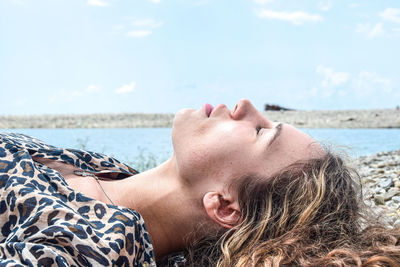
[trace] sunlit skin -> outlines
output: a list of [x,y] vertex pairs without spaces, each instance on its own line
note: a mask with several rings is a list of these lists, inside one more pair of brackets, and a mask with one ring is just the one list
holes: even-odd
[[[232,111],[224,105],[217,105],[208,117],[205,106],[199,109],[184,109],[176,114],[173,125],[172,138],[174,151],[170,159],[155,168],[120,181],[102,181],[102,186],[115,204],[135,209],[143,216],[153,244],[156,258],[181,250],[185,245],[185,240],[197,227],[199,223],[209,225],[211,230],[214,226],[230,228],[236,224],[240,214],[236,192],[228,191],[228,186],[232,180],[251,173],[265,178],[298,160],[317,157],[323,153],[320,147],[311,137],[290,125],[273,122],[263,116],[249,101],[244,99],[239,101]],[[280,133],[274,137],[280,127]],[[275,140],[269,145],[271,139]],[[73,187],[79,191],[78,186]]]
[[[203,108],[199,110],[184,109],[176,114],[172,135],[176,160],[181,177],[192,182],[218,179],[225,182],[249,173],[254,173],[264,176],[268,176],[297,160],[312,156],[320,146],[311,137],[290,125],[273,122],[260,113],[248,100],[240,100],[233,110],[229,110],[225,105],[217,105],[208,118]],[[268,145],[272,138],[279,124],[281,124],[281,130],[279,135],[272,144]],[[258,128],[262,129],[257,133]]]

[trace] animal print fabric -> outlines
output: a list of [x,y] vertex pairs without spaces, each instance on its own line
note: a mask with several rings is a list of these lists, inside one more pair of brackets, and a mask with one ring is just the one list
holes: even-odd
[[37,139],[21,134],[0,134],[0,266],[155,266],[153,250],[143,219],[139,213],[124,207],[106,204],[88,197],[70,188],[60,173],[44,165],[32,160],[32,156],[57,160],[74,166],[89,172],[110,174],[116,179],[121,179],[136,174],[135,170],[113,158],[100,154],[81,150],[69,149],[61,149],[47,144]]

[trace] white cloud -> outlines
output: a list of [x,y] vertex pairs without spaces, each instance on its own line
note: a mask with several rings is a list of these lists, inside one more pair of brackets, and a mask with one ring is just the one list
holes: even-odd
[[292,23],[296,25],[300,25],[306,22],[316,22],[321,21],[323,20],[322,16],[321,16],[317,14],[309,14],[302,11],[288,12],[280,12],[266,9],[262,9],[257,14],[260,18],[273,19],[291,22]]
[[108,3],[102,0],[88,0],[88,5],[95,6],[104,7],[108,6]]
[[351,97],[358,100],[365,99],[369,101],[379,103],[380,100],[391,99],[391,97],[395,97],[393,84],[390,79],[383,77],[376,73],[363,70],[358,73],[354,74],[343,72],[337,72],[331,68],[320,65],[316,67],[316,73],[322,76],[322,79],[317,86],[312,87],[308,94],[310,97],[329,98],[334,96],[343,97]]
[[349,79],[351,75],[349,73],[343,72],[337,72],[335,71],[331,68],[320,65],[318,65],[316,71],[317,73],[323,76],[323,80],[321,83],[322,87],[335,87],[347,82]]
[[145,37],[151,34],[152,32],[153,31],[145,30],[134,30],[136,31],[131,31],[126,33],[125,35],[128,37],[137,38]]
[[349,81],[351,77],[350,73],[336,71],[332,68],[326,67],[322,65],[318,65],[316,69],[316,73],[323,77],[321,82],[320,80],[319,86],[313,87],[309,93],[312,96],[316,96],[328,98],[335,94],[344,95],[347,93],[344,89],[338,86],[343,85]]
[[[399,37],[398,29],[390,25],[390,23],[386,23],[384,28],[384,23],[381,21],[375,24],[365,23],[361,23],[357,24],[356,31],[357,32],[366,36],[367,38],[372,39],[380,36],[389,37]],[[384,21],[396,23],[400,23],[400,9],[392,8],[386,8],[384,11],[379,13],[379,15],[382,19]]]
[[400,9],[392,8],[386,8],[384,11],[379,14],[382,19],[388,21],[396,23],[400,23]]
[[356,32],[366,35],[367,38],[372,39],[378,36],[384,35],[385,31],[383,28],[383,23],[381,22],[376,23],[378,24],[372,25],[368,23],[366,24],[358,24],[356,30]]
[[147,0],[153,3],[157,4],[161,2],[160,0]]
[[162,24],[162,22],[156,22],[155,20],[151,19],[135,19],[133,20],[132,20],[131,24],[136,27],[156,28],[160,27]]
[[324,1],[319,1],[318,5],[319,6],[317,7],[323,11],[327,11],[331,9],[333,5],[332,0],[322,0]]
[[123,94],[128,93],[133,91],[136,86],[136,82],[131,82],[131,83],[127,85],[123,85],[123,86],[115,90],[116,93],[119,94]]
[[253,0],[254,3],[262,5],[264,4],[271,3],[275,0]]

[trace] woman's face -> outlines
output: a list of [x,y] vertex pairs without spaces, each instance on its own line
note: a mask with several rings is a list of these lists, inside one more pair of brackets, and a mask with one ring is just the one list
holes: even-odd
[[216,180],[226,182],[250,173],[262,176],[268,176],[297,161],[315,156],[322,151],[314,139],[290,125],[271,121],[263,116],[248,100],[240,100],[234,109],[230,110],[224,105],[218,105],[213,109],[207,104],[198,110],[186,109],[179,111],[175,116],[172,133],[174,152],[180,176],[187,181],[192,182],[210,180]]

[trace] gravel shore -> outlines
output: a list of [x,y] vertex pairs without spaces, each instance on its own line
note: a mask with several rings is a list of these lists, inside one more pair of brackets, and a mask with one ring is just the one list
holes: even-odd
[[[174,114],[129,113],[123,113],[119,114],[98,114],[76,115],[12,115],[0,116],[0,128],[126,128],[149,127],[171,127],[174,116]],[[285,122],[301,128],[400,128],[400,109],[381,109],[379,110],[340,110],[336,111],[332,110],[322,111],[270,111],[264,112],[264,115],[271,120]]]
[[372,207],[374,211],[383,215],[382,219],[389,225],[392,226],[400,227],[400,150],[395,151],[382,152],[369,156],[365,156],[355,159],[352,163],[361,176],[364,196],[367,204]]

